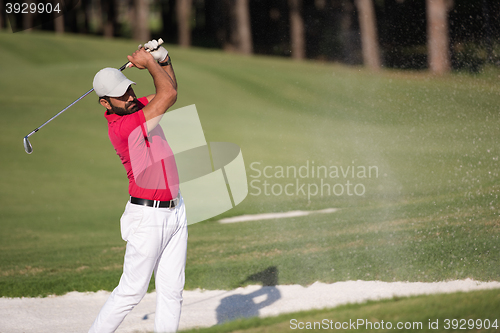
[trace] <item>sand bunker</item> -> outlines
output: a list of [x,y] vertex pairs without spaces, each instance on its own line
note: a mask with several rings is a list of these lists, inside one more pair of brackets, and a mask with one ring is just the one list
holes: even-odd
[[[469,279],[464,280],[430,283],[424,283],[364,281],[349,281],[326,284],[317,282],[307,287],[296,285],[270,286],[265,287],[253,285],[228,291],[224,290],[185,290],[184,300],[180,325],[180,329],[210,326],[240,317],[260,316],[261,317],[277,315],[283,313],[337,306],[343,304],[390,298],[394,296],[405,296],[500,288],[500,282],[479,282]],[[62,296],[54,296],[43,298],[0,298],[0,332],[5,333],[29,332],[44,333],[62,332],[73,333],[82,333],[87,332],[97,314],[109,295],[109,292],[101,291],[94,293],[84,293],[72,292]],[[140,304],[130,313],[117,331],[118,333],[153,332],[155,309],[155,292],[146,295]]]

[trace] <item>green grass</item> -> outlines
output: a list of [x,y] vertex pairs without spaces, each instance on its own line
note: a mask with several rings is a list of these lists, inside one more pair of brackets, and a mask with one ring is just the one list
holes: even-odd
[[489,290],[461,293],[403,298],[397,298],[377,302],[371,301],[361,304],[353,304],[341,306],[331,309],[315,310],[281,315],[276,317],[241,319],[208,328],[186,330],[182,333],[227,333],[231,332],[260,333],[270,332],[275,333],[297,331],[317,332],[332,331],[383,332],[395,331],[399,325],[407,328],[396,331],[415,332],[498,332],[500,321],[498,313],[500,306],[500,290]]
[[[439,78],[417,72],[384,71],[375,75],[361,68],[268,57],[247,57],[194,48],[187,50],[168,45],[180,87],[176,108],[196,103],[207,140],[232,142],[241,146],[249,180],[263,191],[264,180],[276,189],[289,183],[320,184],[320,178],[276,178],[278,167],[324,166],[328,167],[377,166],[378,178],[322,177],[330,184],[364,184],[365,195],[313,195],[257,195],[254,186],[242,204],[214,219],[190,226],[185,288],[230,288],[254,282],[247,277],[275,266],[279,284],[344,281],[353,279],[395,281],[437,281],[455,279],[500,280],[499,246],[500,222],[499,194],[499,114],[500,90],[496,68],[478,76],[456,74]],[[24,136],[92,87],[93,75],[103,67],[119,67],[137,46],[137,42],[76,36],[56,36],[40,33],[0,33],[0,95],[2,120],[0,124],[0,296],[31,296],[115,288],[120,276],[125,243],[120,239],[119,220],[128,196],[126,174],[107,137],[107,125],[95,95],[90,95],[30,138],[35,152],[27,156],[21,142]],[[217,218],[242,214],[330,208],[342,208],[334,214],[223,225],[216,223]],[[127,69],[126,76],[138,83],[134,90],[142,96],[155,91],[147,72]],[[253,164],[255,170],[270,166],[274,177],[268,179],[249,167]]]

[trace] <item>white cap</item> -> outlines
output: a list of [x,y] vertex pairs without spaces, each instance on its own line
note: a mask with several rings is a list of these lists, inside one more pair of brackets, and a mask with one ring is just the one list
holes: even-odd
[[107,96],[112,97],[120,97],[124,95],[130,85],[136,83],[128,79],[120,70],[113,68],[104,68],[97,73],[94,78],[93,82],[93,86],[94,90],[99,97]]

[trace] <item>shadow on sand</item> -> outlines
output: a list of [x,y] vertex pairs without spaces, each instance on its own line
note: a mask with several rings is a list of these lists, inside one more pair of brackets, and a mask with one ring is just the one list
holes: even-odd
[[279,291],[276,287],[278,284],[278,268],[272,265],[265,270],[249,276],[241,283],[252,282],[262,282],[262,288],[249,294],[240,294],[232,295],[222,299],[216,310],[217,316],[217,323],[219,324],[241,318],[245,318],[257,316],[259,315],[259,310],[270,305],[282,297]]

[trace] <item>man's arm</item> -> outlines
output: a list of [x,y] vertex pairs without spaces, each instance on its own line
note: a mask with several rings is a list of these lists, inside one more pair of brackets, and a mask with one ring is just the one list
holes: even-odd
[[[173,69],[169,68],[164,69],[154,60],[153,56],[142,48],[129,57],[128,55],[128,60],[136,67],[140,69],[147,69],[152,77],[155,85],[156,93],[149,101],[149,95],[148,98],[149,103],[143,108],[144,115],[148,124],[148,131],[151,131],[157,124],[161,117],[175,102],[177,98],[177,86]],[[154,123],[149,121],[155,119]],[[168,68],[172,66],[164,66]]]
[[177,90],[177,83],[175,75],[171,61],[170,55],[167,55],[167,58],[162,62],[160,63],[164,64],[170,62],[170,64],[165,66],[166,65],[162,66],[169,76],[171,78],[173,87]]
[[[171,80],[173,86],[177,91],[177,83],[175,74],[172,63],[169,64],[171,65],[162,66],[162,67],[169,76]],[[151,95],[146,96],[149,103],[155,96],[155,94],[151,94]],[[164,64],[170,61],[170,57],[168,54],[167,57],[164,61],[160,62]]]

